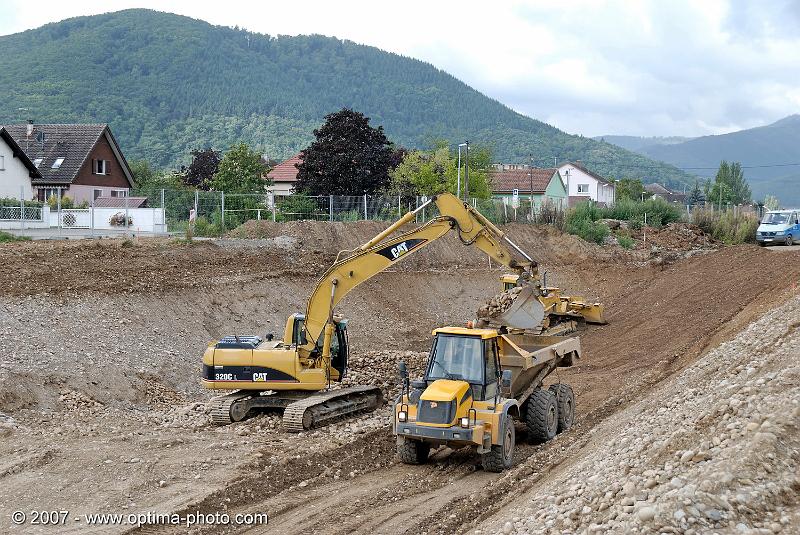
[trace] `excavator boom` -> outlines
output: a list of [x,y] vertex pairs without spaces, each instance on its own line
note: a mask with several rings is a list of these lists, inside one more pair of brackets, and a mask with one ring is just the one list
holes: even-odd
[[[404,258],[432,243],[452,230],[465,245],[473,245],[483,251],[495,261],[516,271],[521,279],[537,283],[536,262],[515,245],[503,232],[478,212],[448,192],[434,197],[414,212],[410,212],[371,240],[335,263],[319,280],[309,300],[305,317],[305,344],[302,349],[309,354],[321,346],[325,355],[330,334],[325,332],[327,327],[332,333],[332,317],[335,306],[355,287]],[[440,215],[420,227],[395,237],[389,237],[401,227],[415,218],[416,213],[431,202],[436,204]],[[528,321],[538,323],[544,317],[544,310],[533,291],[526,303],[519,302],[518,307],[530,312]],[[535,325],[516,325],[521,329]]]

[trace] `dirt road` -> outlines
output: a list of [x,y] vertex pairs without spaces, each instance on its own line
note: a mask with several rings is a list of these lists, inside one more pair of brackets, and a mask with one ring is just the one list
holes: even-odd
[[[583,333],[585,357],[578,367],[560,372],[560,379],[575,385],[580,420],[575,428],[544,447],[528,444],[520,426],[516,468],[502,475],[484,473],[468,451],[438,451],[428,466],[412,467],[396,464],[387,427],[388,409],[312,432],[291,436],[282,431],[279,417],[267,415],[221,429],[209,427],[203,406],[209,395],[197,387],[198,361],[206,340],[224,334],[281,330],[287,314],[300,309],[316,274],[334,254],[317,227],[252,240],[188,246],[161,241],[72,244],[16,244],[0,249],[0,259],[7,267],[0,290],[0,333],[12,351],[1,360],[0,415],[13,421],[0,430],[13,439],[0,442],[1,520],[14,508],[64,507],[74,512],[195,511],[268,512],[270,525],[251,527],[252,532],[300,533],[401,532],[449,533],[469,530],[578,451],[595,426],[695,360],[706,349],[733,335],[761,312],[798,289],[800,258],[796,251],[766,251],[749,245],[709,251],[657,267],[641,254],[595,247],[546,229],[511,228],[512,235],[544,265],[551,283],[605,302],[610,324]],[[390,387],[399,357],[421,367],[431,326],[470,320],[481,300],[497,292],[500,269],[451,241],[370,282],[343,303],[342,312],[351,319],[355,380]],[[97,532],[125,532],[130,526],[97,528]],[[167,526],[145,526],[140,532],[168,532]],[[233,531],[232,527],[195,528],[203,532]],[[79,522],[70,530],[86,531]],[[374,228],[358,230],[369,237]]]

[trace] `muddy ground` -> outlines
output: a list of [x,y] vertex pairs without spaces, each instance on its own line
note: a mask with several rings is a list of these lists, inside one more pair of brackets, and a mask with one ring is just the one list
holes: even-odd
[[[653,262],[651,252],[594,246],[550,229],[515,225],[505,229],[548,272],[548,283],[605,303],[609,325],[591,328],[582,335],[585,357],[577,367],[560,371],[560,380],[572,384],[577,395],[578,426],[544,446],[527,443],[523,427],[518,428],[517,468],[503,475],[483,472],[471,452],[442,450],[424,467],[397,465],[387,424],[389,408],[297,436],[284,433],[278,415],[264,415],[224,428],[211,428],[204,410],[210,395],[198,386],[200,356],[207,342],[220,335],[281,332],[287,315],[301,310],[317,276],[333,259],[338,249],[355,247],[380,230],[380,224],[319,224],[305,222],[248,229],[247,238],[185,244],[164,240],[13,243],[0,248],[0,333],[5,351],[0,360],[0,530],[9,530],[11,511],[69,510],[71,520],[57,532],[127,532],[132,526],[87,527],[82,514],[104,512],[267,512],[270,525],[252,527],[253,532],[299,533],[400,532],[450,533],[470,530],[507,507],[515,495],[533,486],[555,467],[568,465],[599,423],[636,402],[768,310],[799,292],[800,256],[797,251],[736,247],[682,246],[672,263]],[[482,300],[496,293],[502,269],[448,237],[360,287],[344,301],[340,311],[349,318],[354,360],[351,382],[379,384],[392,394],[397,360],[407,360],[413,370],[421,371],[431,327],[469,321]],[[237,531],[231,525],[192,528],[204,532]],[[153,525],[141,528],[142,532],[188,531]]]

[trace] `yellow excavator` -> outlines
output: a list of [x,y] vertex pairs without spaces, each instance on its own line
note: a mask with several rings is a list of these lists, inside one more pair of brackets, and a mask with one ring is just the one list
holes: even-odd
[[[291,433],[309,429],[354,412],[373,410],[383,403],[381,389],[371,386],[331,389],[332,383],[341,381],[347,372],[348,352],[347,320],[334,313],[336,305],[358,285],[452,231],[466,245],[475,245],[494,260],[515,271],[517,283],[528,290],[515,301],[515,314],[511,327],[529,330],[541,324],[547,312],[539,299],[542,295],[536,262],[516,245],[498,228],[477,211],[451,194],[445,193],[433,197],[414,211],[408,213],[356,250],[340,252],[336,261],[320,278],[308,301],[305,314],[293,314],[287,320],[282,339],[274,340],[272,336],[228,336],[210,343],[203,357],[202,383],[205,388],[236,390],[232,393],[212,399],[211,415],[213,424],[223,425],[241,420],[252,410],[261,408],[284,409],[284,427]],[[414,230],[392,237],[402,226],[413,221],[418,212],[434,203],[440,214]]]

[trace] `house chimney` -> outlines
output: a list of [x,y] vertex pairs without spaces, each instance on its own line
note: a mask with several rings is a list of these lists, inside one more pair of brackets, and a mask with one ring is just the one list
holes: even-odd
[[33,133],[34,127],[32,120],[28,120],[26,135],[27,139],[30,139]]

